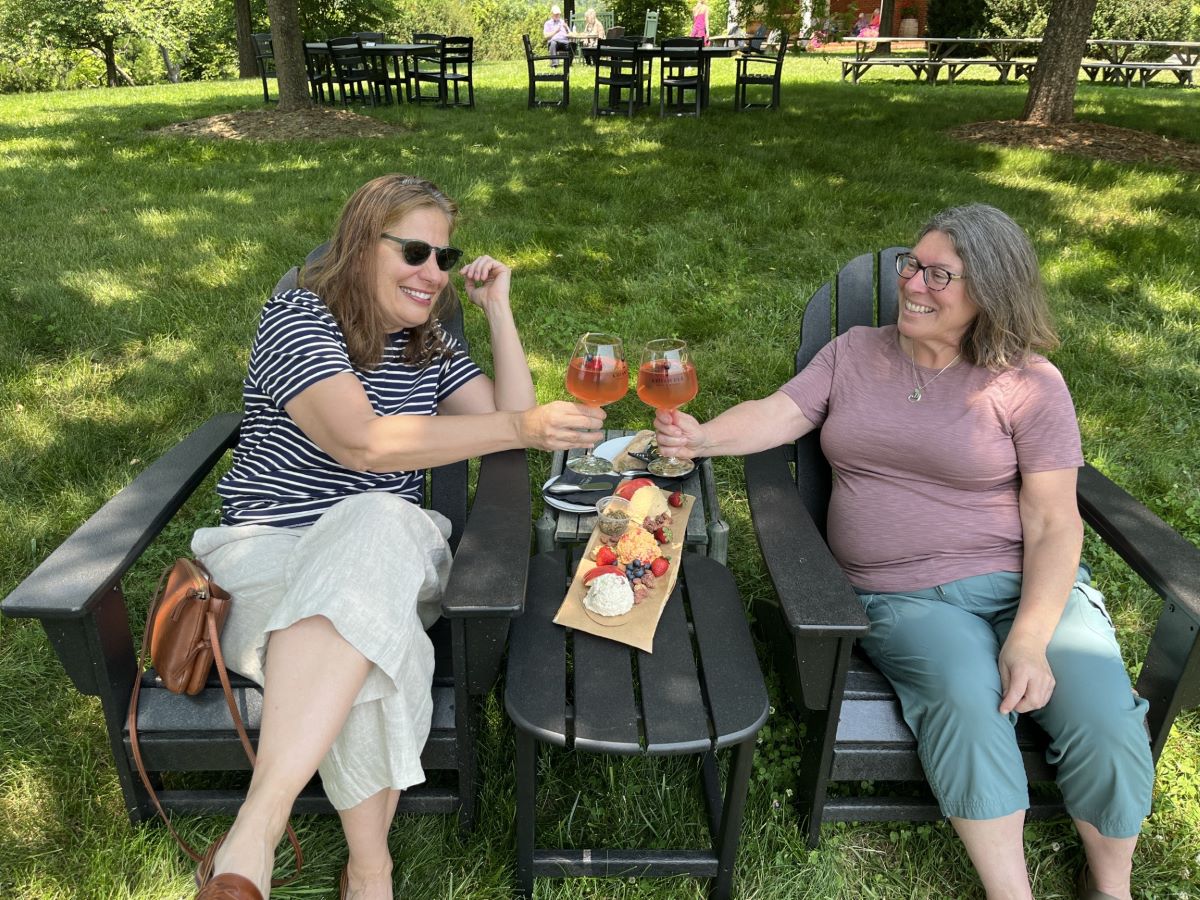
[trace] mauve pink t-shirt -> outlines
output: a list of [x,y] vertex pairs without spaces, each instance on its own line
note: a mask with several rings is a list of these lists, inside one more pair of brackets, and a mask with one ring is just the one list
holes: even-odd
[[830,547],[854,587],[878,593],[924,588],[991,571],[1022,571],[1022,533],[1018,503],[1021,474],[1078,467],[1083,463],[1078,425],[1071,397],[1059,370],[1043,357],[1031,356],[1022,367],[999,372],[959,362],[931,381],[939,370],[917,367],[925,390],[921,402],[907,400],[914,387],[912,363],[900,346],[896,327],[854,327],[824,347],[804,370],[780,388],[813,424],[821,426],[820,443],[835,475],[827,522]]

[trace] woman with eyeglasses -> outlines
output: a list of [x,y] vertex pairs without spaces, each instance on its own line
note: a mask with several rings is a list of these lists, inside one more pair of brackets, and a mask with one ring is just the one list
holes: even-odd
[[468,300],[487,317],[495,377],[485,376],[438,320],[455,296],[451,273],[461,253],[449,244],[458,209],[434,184],[417,178],[391,175],[372,180],[349,198],[325,254],[301,273],[300,288],[272,296],[262,311],[244,382],[244,418],[231,469],[217,485],[223,501],[222,525],[197,531],[192,549],[235,601],[221,641],[228,666],[264,686],[259,753],[247,796],[228,834],[211,848],[197,873],[201,899],[267,897],[274,853],[296,796],[316,770],[340,817],[350,854],[340,887],[344,898],[390,898],[393,891],[387,837],[401,790],[424,780],[419,757],[431,727],[433,647],[424,631],[437,619],[451,561],[449,520],[421,505],[424,469],[510,448],[566,449],[591,446],[602,437],[603,410],[561,401],[539,406],[510,304],[510,269],[490,256],[479,256],[459,269]]
[[1147,703],[1132,692],[1103,600],[1080,561],[1083,532],[1075,497],[1076,474],[1084,459],[1072,400],[1060,372],[1040,353],[1057,346],[1034,249],[1020,226],[994,207],[974,205],[944,210],[925,226],[915,247],[897,258],[899,313],[896,326],[852,328],[826,345],[803,371],[767,398],[741,403],[704,424],[681,412],[659,413],[655,423],[660,451],[683,457],[754,453],[793,441],[816,427],[834,476],[827,523],[828,542],[871,621],[862,647],[895,688],[933,792],[968,851],[990,899],[1031,897],[1021,838],[1029,791],[1013,728],[1020,714],[1030,715],[1051,737],[1049,757],[1086,852],[1077,895],[1095,900],[1130,897],[1131,860],[1142,821],[1149,811],[1154,766],[1144,724]]

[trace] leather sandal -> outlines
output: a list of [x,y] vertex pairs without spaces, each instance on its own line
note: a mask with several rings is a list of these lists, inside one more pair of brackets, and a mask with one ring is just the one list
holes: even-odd
[[210,879],[200,890],[196,896],[196,900],[263,900],[262,894],[253,882],[243,876],[231,873],[223,873]]
[[203,889],[213,878],[213,871],[216,854],[228,835],[227,831],[218,837],[209,847],[200,860],[195,876],[195,882],[198,889]]
[[349,886],[348,863],[341,872],[339,890],[339,900],[347,900],[349,893]]
[[1089,866],[1085,863],[1080,870],[1077,880],[1076,889],[1077,900],[1117,900],[1114,896],[1099,890],[1092,879]]

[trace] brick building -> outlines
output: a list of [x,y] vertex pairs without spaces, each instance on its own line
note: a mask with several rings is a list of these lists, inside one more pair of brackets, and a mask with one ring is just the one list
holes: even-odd
[[[919,23],[918,34],[925,34],[926,12],[928,0],[894,0],[894,19],[889,28],[883,22],[880,26],[880,34],[886,36],[898,35],[900,31],[901,10],[911,6],[917,10],[917,17]],[[830,0],[829,6],[831,14],[849,13],[852,22],[860,12],[865,12],[869,15],[882,5],[878,0]]]

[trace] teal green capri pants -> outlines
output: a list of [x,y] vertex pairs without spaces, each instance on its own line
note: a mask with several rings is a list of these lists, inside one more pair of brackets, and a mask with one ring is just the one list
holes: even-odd
[[[1022,581],[1020,573],[1001,572],[970,577],[924,590],[886,594],[858,593],[871,624],[861,646],[896,689],[905,719],[917,738],[919,758],[944,815],[969,819],[992,819],[1028,808],[1028,787],[1014,729],[1019,714],[1001,715],[998,710],[1002,696],[997,658],[1017,611]],[[1154,767],[1144,721],[1148,703],[1133,693],[1102,595],[1091,586],[1087,569],[1083,566],[1046,653],[1056,681],[1052,697],[1044,708],[1028,713],[1051,737],[1046,759],[1057,767],[1057,780],[1069,815],[1092,824],[1107,838],[1135,837],[1150,809]]]

